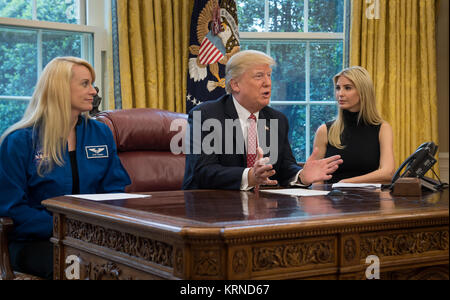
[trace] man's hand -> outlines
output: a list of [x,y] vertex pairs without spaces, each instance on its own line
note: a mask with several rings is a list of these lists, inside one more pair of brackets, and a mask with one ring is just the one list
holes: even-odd
[[248,182],[249,186],[266,185],[276,185],[279,183],[275,180],[269,180],[269,177],[273,176],[276,173],[271,164],[266,164],[270,161],[268,157],[264,158],[263,155],[263,150],[258,146],[257,153],[257,157],[254,166],[250,170],[248,174]]
[[300,182],[305,185],[309,185],[315,182],[322,181],[330,180],[333,176],[331,174],[335,172],[343,161],[339,155],[334,156],[322,159],[318,159],[318,148],[315,148],[313,152],[306,162],[300,174]]

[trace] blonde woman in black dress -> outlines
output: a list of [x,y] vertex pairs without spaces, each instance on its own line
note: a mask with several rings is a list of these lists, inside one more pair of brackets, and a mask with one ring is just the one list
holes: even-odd
[[395,165],[393,149],[393,133],[390,124],[383,120],[376,108],[375,93],[372,81],[368,72],[364,68],[356,66],[346,69],[334,76],[335,95],[338,105],[338,114],[336,120],[321,125],[316,132],[314,143],[314,148],[318,148],[319,157],[323,158],[335,155],[341,155],[343,162],[327,183],[341,182],[346,183],[377,183],[390,182],[394,172]]

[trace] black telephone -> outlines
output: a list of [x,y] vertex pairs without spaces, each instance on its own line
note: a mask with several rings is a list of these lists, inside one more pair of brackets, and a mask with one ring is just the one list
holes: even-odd
[[[438,191],[442,189],[446,184],[440,182],[430,178],[424,176],[433,166],[437,161],[434,157],[439,147],[432,142],[427,142],[420,145],[416,151],[403,162],[394,175],[390,187],[391,188],[393,187],[395,182],[400,178],[405,177],[418,177],[421,181],[422,187],[434,191]],[[406,169],[402,172],[406,165]]]

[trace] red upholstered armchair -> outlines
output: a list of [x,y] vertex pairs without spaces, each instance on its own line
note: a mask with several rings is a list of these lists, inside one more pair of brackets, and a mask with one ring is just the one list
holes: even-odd
[[102,112],[96,115],[96,119],[108,125],[112,132],[117,146],[119,158],[130,176],[132,183],[125,191],[130,192],[162,191],[167,190],[181,190],[185,167],[185,154],[176,155],[171,152],[170,145],[172,139],[175,135],[180,136],[181,128],[174,126],[178,131],[170,131],[171,125],[173,121],[177,120],[177,124],[187,124],[187,115],[185,114],[147,108],[135,109],[108,111]]

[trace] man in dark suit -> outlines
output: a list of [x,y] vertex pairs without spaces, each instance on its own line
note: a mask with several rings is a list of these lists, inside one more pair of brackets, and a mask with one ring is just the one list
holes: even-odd
[[187,139],[186,164],[183,189],[214,189],[249,190],[260,185],[274,185],[279,184],[283,186],[298,184],[307,186],[317,181],[329,180],[342,161],[338,156],[317,160],[315,150],[302,169],[298,166],[292,152],[288,139],[289,124],[287,119],[282,113],[267,106],[270,102],[271,90],[271,79],[272,67],[275,63],[271,57],[259,51],[247,50],[235,54],[228,62],[226,68],[226,89],[228,94],[214,101],[208,101],[196,107],[190,111],[188,119],[189,127],[189,135]]

